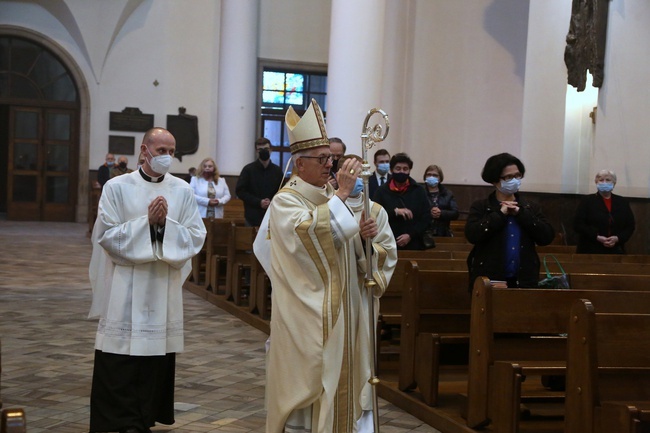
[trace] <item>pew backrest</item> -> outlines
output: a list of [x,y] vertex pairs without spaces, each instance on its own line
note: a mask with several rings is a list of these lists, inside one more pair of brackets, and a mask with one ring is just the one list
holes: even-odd
[[[599,409],[608,401],[631,407],[640,402],[646,402],[646,408],[650,403],[650,319],[650,314],[639,313],[638,300],[630,299],[627,305],[607,305],[600,300],[577,299],[572,306],[569,328],[567,363],[567,381],[565,427],[566,432],[582,431],[588,433],[598,431],[597,425],[606,425],[605,419],[599,419],[598,415],[602,416],[607,412]],[[633,422],[623,418],[616,420],[620,423]],[[631,431],[622,429],[616,431]]]
[[[625,291],[619,290],[496,289],[491,287],[490,280],[484,277],[475,280],[471,309],[469,374],[468,381],[468,425],[481,425],[488,417],[487,399],[490,394],[489,370],[495,361],[503,360],[514,361],[557,361],[566,360],[566,340],[560,337],[530,338],[531,334],[551,334],[558,335],[567,333],[571,306],[575,300],[583,298],[590,299],[604,310],[613,311],[625,308],[633,312],[650,312],[650,292]],[[508,338],[500,338],[498,334],[508,334]],[[511,338],[518,334],[524,338]]]

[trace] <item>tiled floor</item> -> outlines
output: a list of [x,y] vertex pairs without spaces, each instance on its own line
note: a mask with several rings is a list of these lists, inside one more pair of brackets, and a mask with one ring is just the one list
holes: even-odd
[[[0,335],[2,347],[2,376],[0,394],[5,407],[23,407],[27,413],[28,432],[82,433],[88,431],[89,397],[96,321],[86,320],[91,298],[87,271],[91,250],[85,224],[14,222],[0,220]],[[154,432],[186,433],[197,432],[264,432],[264,334],[190,293],[185,292],[186,350],[177,356],[176,407],[176,423],[172,426],[155,426]],[[381,433],[436,432],[433,428],[380,399]]]

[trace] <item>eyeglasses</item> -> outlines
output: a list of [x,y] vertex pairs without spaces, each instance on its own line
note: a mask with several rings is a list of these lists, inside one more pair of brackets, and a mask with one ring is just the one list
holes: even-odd
[[517,179],[518,180],[522,179],[523,175],[520,173],[516,173],[514,174],[507,175],[505,176],[501,176],[500,179],[505,181],[509,181],[513,179]]
[[325,165],[328,161],[332,161],[333,159],[333,155],[329,154],[331,155],[310,156],[302,156],[299,158],[316,159],[317,159],[319,164],[321,165]]

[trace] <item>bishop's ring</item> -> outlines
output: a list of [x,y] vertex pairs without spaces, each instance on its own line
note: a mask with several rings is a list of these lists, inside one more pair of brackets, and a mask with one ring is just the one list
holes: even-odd
[[350,169],[350,174],[355,174],[355,170],[354,169]]

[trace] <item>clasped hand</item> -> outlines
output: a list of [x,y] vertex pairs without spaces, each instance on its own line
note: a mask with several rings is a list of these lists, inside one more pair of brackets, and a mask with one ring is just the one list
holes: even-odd
[[149,204],[148,209],[148,216],[149,224],[152,225],[164,226],[165,224],[168,211],[168,205],[166,199],[162,196],[158,196]]
[[500,203],[501,205],[501,212],[505,215],[516,215],[518,214],[520,209],[517,202],[513,201],[504,201]]
[[612,236],[608,237],[599,235],[598,237],[597,235],[597,241],[602,243],[605,247],[610,248],[614,247],[618,242],[618,240],[619,240],[617,236]]

